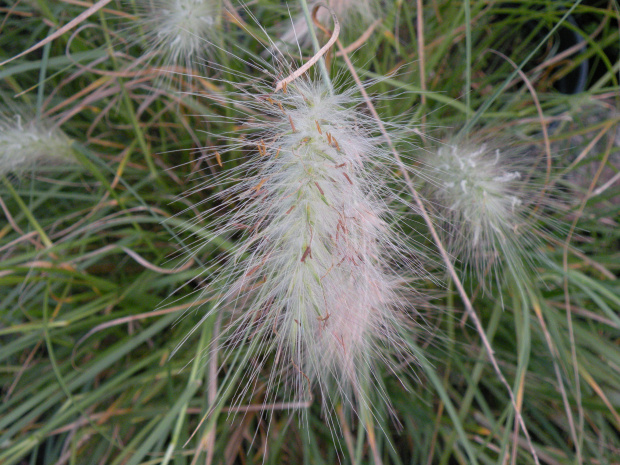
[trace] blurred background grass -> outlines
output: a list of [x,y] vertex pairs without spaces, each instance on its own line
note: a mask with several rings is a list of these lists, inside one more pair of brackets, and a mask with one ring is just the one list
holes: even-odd
[[[428,361],[419,367],[401,366],[400,379],[386,372],[383,381],[397,418],[379,410],[375,425],[367,429],[342,414],[342,436],[331,435],[317,401],[304,410],[304,422],[287,410],[258,411],[265,391],[259,387],[235,413],[226,407],[198,425],[216,399],[229,406],[228,393],[219,390],[230,373],[225,362],[203,354],[218,332],[219,321],[211,317],[172,358],[172,351],[209,307],[208,296],[199,308],[192,307],[218,254],[227,249],[226,241],[198,247],[188,259],[192,232],[209,238],[209,219],[199,214],[210,206],[209,192],[195,190],[202,178],[222,171],[216,160],[202,156],[235,128],[217,97],[229,89],[235,72],[257,73],[216,48],[207,57],[230,71],[197,65],[198,76],[160,75],[157,60],[146,60],[133,2],[113,1],[52,41],[0,68],[0,88],[3,114],[25,113],[51,121],[71,138],[76,164],[3,175],[0,191],[3,214],[0,226],[0,464],[109,464],[282,463],[523,464],[534,463],[506,392],[494,372],[452,286],[441,288],[429,281],[415,284],[430,302],[424,312],[431,336],[410,341],[421,346]],[[498,50],[519,65],[536,49],[523,69],[535,89],[548,129],[553,158],[553,179],[560,195],[538,225],[545,236],[544,259],[531,271],[525,293],[508,276],[485,293],[472,278],[465,281],[501,367],[512,386],[541,464],[620,464],[620,244],[618,178],[620,167],[619,9],[615,1],[470,1],[428,0],[419,12],[414,1],[385,1],[384,14],[373,33],[352,57],[362,77],[393,75],[372,87],[372,92],[398,95],[379,104],[380,114],[423,129],[425,139],[412,132],[410,141],[424,148],[455,133],[469,121],[483,133],[507,135],[545,159],[541,121],[532,95],[519,77],[504,85],[515,68],[490,50]],[[0,59],[6,60],[40,42],[93,5],[76,0],[0,2]],[[265,49],[240,26],[264,37],[245,11],[223,15],[219,35],[244,59]],[[273,0],[260,0],[247,6],[268,31],[288,18],[287,8]],[[412,237],[433,248],[414,214]],[[347,74],[343,60],[334,57],[331,72]],[[572,7],[571,15],[549,38],[545,37]],[[223,166],[230,170],[241,154],[232,153]],[[423,15],[423,31],[416,26],[417,15]],[[179,229],[193,220],[190,231]]]

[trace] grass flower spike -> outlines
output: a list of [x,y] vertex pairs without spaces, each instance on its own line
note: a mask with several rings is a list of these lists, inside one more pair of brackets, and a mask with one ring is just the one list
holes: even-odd
[[0,115],[0,175],[12,172],[19,172],[49,164],[70,164],[75,162],[71,149],[71,140],[59,129],[53,128],[45,122],[29,121],[24,122],[21,115],[15,115],[13,119],[4,115]]
[[[218,273],[223,295],[221,304],[233,307],[235,316],[228,328],[228,346],[237,346],[248,339],[258,353],[275,356],[270,385],[285,378],[287,397],[299,400],[309,398],[315,382],[321,391],[324,405],[339,399],[352,406],[368,402],[364,388],[373,385],[373,368],[376,358],[386,358],[383,348],[396,348],[403,317],[403,274],[393,269],[396,256],[402,266],[413,257],[400,240],[391,223],[389,203],[394,200],[382,177],[390,156],[383,146],[374,121],[357,109],[358,101],[352,90],[332,93],[322,80],[302,76],[275,94],[271,82],[260,83],[248,108],[254,116],[244,124],[253,132],[243,141],[257,148],[253,158],[226,176],[240,181],[216,195],[231,207],[231,213],[221,221],[217,235],[242,234],[241,244]],[[256,378],[259,371],[253,371],[249,377]]]
[[456,143],[443,146],[436,152],[426,157],[425,161],[432,184],[431,195],[441,207],[444,220],[443,228],[446,232],[446,241],[452,254],[480,277],[501,262],[510,267],[513,272],[520,273],[524,254],[534,238],[531,232],[532,197],[531,168],[527,169],[523,154],[512,154],[509,150],[493,148],[489,145],[471,145]]
[[204,55],[205,51],[214,40],[221,17],[221,5],[220,0],[140,0],[138,7],[141,12],[141,19],[140,28],[153,54],[157,56],[160,65],[173,68],[179,66],[184,67],[186,71],[191,71]]

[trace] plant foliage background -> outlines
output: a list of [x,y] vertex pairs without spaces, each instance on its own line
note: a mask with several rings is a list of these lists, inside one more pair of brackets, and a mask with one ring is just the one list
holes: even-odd
[[[68,135],[75,162],[2,173],[0,236],[0,464],[126,464],[265,463],[524,464],[535,463],[505,389],[489,362],[480,339],[452,285],[423,279],[414,286],[424,298],[425,334],[410,335],[424,351],[425,361],[402,366],[396,375],[385,370],[381,378],[395,415],[380,407],[374,421],[365,425],[341,410],[338,431],[330,431],[317,399],[299,413],[277,408],[261,412],[269,365],[252,394],[233,405],[231,392],[221,389],[229,373],[226,361],[205,350],[219,334],[221,321],[211,316],[171,358],[171,353],[211,305],[207,293],[201,307],[193,307],[197,291],[208,287],[216,256],[232,246],[227,241],[211,242],[210,218],[199,214],[211,206],[210,191],[196,189],[201,181],[239,163],[240,152],[219,164],[208,149],[224,144],[238,129],[220,98],[238,85],[261,75],[244,61],[265,51],[265,36],[249,13],[276,38],[289,17],[287,6],[274,0],[258,0],[221,16],[213,40],[224,47],[210,47],[203,57],[222,66],[196,66],[193,77],[182,74],[161,74],[141,31],[140,8],[133,2],[113,1],[35,50],[0,66],[1,109],[7,118],[44,119]],[[464,271],[465,284],[532,437],[540,464],[620,464],[620,246],[618,174],[620,170],[620,13],[616,1],[470,0],[385,1],[373,32],[351,57],[362,79],[382,77],[369,91],[387,96],[377,108],[383,119],[396,119],[411,128],[411,142],[427,154],[470,122],[488,140],[508,140],[514,149],[526,147],[544,170],[547,152],[542,126],[547,127],[555,193],[537,224],[543,244],[526,253],[545,256],[528,271],[526,292],[506,275],[486,289]],[[84,0],[27,0],[0,3],[0,60],[8,59],[36,45],[94,5]],[[415,212],[401,211],[414,225],[410,236],[435,253],[428,231]],[[350,76],[343,59],[331,57],[331,75]],[[515,70],[507,58],[522,68],[535,94],[518,75],[504,85]],[[191,232],[205,239],[188,259]],[[359,38],[363,29],[344,34],[345,45]],[[407,161],[414,173],[421,159],[414,154]],[[438,260],[430,272],[446,277]],[[571,8],[570,18],[545,38]],[[222,407],[201,421],[217,401]]]

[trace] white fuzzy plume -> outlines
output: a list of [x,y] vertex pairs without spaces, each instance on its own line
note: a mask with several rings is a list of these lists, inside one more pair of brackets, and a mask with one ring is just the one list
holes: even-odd
[[528,171],[526,155],[491,148],[485,144],[475,145],[456,143],[440,147],[436,152],[426,156],[424,161],[433,184],[431,195],[442,209],[446,239],[450,252],[481,278],[500,263],[508,265],[514,273],[520,273],[526,251],[535,240],[532,234],[532,208],[533,192],[531,166]]
[[[357,109],[359,102],[351,89],[332,94],[322,81],[303,76],[287,86],[285,92],[273,93],[272,82],[259,82],[253,92],[244,91],[244,105],[251,117],[243,123],[252,134],[241,143],[255,147],[253,158],[225,175],[225,183],[232,179],[240,181],[216,195],[225,204],[207,213],[211,217],[227,206],[231,211],[219,221],[218,237],[242,234],[237,249],[223,259],[227,264],[213,277],[223,295],[218,306],[226,306],[233,314],[227,329],[226,348],[250,343],[250,351],[262,360],[258,368],[244,374],[251,380],[256,379],[263,362],[272,364],[269,390],[283,379],[290,399],[309,399],[318,384],[325,405],[338,398],[354,408],[367,403],[368,397],[364,390],[372,386],[377,359],[387,360],[389,350],[401,353],[400,330],[404,320],[404,273],[395,272],[395,262],[405,269],[416,257],[403,244],[392,223],[389,204],[396,197],[386,187],[383,176],[390,161],[390,153],[384,148],[375,121]],[[252,389],[252,383],[246,383],[237,392],[240,396]],[[233,150],[242,146],[237,139]],[[240,104],[240,96],[231,99]]]
[[0,175],[11,172],[19,172],[52,164],[71,164],[75,163],[71,148],[71,141],[60,129],[54,128],[49,124],[43,121],[29,120],[24,120],[21,115],[16,115],[12,118],[5,115],[0,115]]
[[220,0],[139,0],[137,6],[140,18],[136,29],[143,33],[145,39],[150,49],[150,53],[158,59],[160,65],[171,67],[183,66],[188,70],[194,69],[216,36],[222,8]]

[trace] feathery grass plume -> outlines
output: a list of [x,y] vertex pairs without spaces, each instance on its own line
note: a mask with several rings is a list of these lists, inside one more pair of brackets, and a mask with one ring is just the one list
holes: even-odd
[[527,165],[533,160],[522,151],[511,148],[509,144],[500,147],[491,143],[478,143],[458,141],[441,146],[438,150],[424,155],[424,170],[430,181],[429,186],[431,198],[438,204],[441,211],[445,241],[450,252],[479,278],[480,284],[485,282],[484,277],[489,274],[497,276],[502,265],[507,267],[514,276],[522,275],[526,263],[532,261],[532,255],[528,253],[537,240],[534,234],[535,222],[541,202],[547,202],[539,194],[542,186],[538,186],[534,163]]
[[[140,18],[135,28],[143,36],[155,64],[168,70],[187,73],[191,75],[199,66],[211,44],[216,41],[222,14],[221,0],[138,0],[136,7]],[[181,66],[183,70],[176,70]]]
[[[253,153],[247,162],[225,171],[218,179],[206,182],[196,190],[230,184],[212,198],[221,204],[203,214],[216,224],[213,233],[219,237],[236,238],[236,250],[220,259],[223,265],[212,278],[222,298],[204,318],[223,306],[233,315],[225,329],[225,349],[247,345],[239,376],[248,380],[237,389],[237,400],[253,392],[264,367],[270,372],[265,403],[279,395],[296,402],[308,400],[317,386],[326,409],[340,402],[359,413],[374,410],[368,399],[381,396],[376,369],[378,359],[387,364],[406,350],[400,336],[405,325],[412,328],[410,291],[406,276],[417,277],[421,272],[418,253],[401,238],[399,221],[392,216],[390,203],[399,199],[385,184],[392,159],[374,119],[358,109],[362,102],[355,89],[337,83],[334,94],[320,76],[303,75],[274,94],[273,80],[291,73],[291,66],[283,62],[273,68],[265,62],[260,65],[270,70],[268,78],[237,86],[241,91],[221,100],[222,105],[245,112],[235,126],[248,134],[233,134],[228,143],[213,153],[221,165],[227,151],[249,150]],[[249,369],[248,360],[261,360]],[[197,249],[205,245],[197,240]]]
[[71,149],[71,140],[59,129],[44,121],[28,120],[24,121],[21,115],[16,114],[12,117],[0,113],[0,175],[12,172],[22,172],[29,169],[52,165],[72,164],[76,162]]

